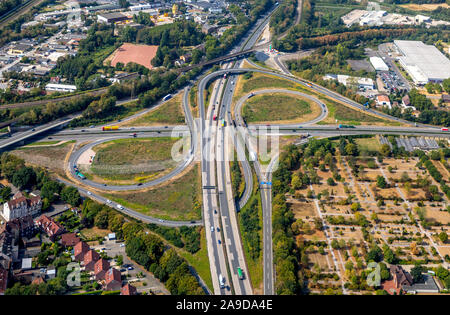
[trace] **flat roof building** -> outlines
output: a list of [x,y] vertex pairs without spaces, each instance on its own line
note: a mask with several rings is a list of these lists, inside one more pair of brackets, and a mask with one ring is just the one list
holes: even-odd
[[403,68],[408,72],[415,84],[419,85],[423,85],[429,82],[440,83],[445,79],[450,78],[450,60],[433,45],[427,45],[420,41],[395,40],[394,44],[401,55],[398,59]]
[[67,92],[73,92],[77,89],[75,85],[58,84],[50,83],[45,86],[46,91],[50,91]]
[[376,71],[389,71],[389,68],[383,60],[382,58],[378,57],[370,57],[370,59],[369,59],[372,65]]
[[97,16],[97,19],[99,23],[113,23],[128,20],[129,18],[125,15],[121,13],[106,13],[102,14],[98,14]]

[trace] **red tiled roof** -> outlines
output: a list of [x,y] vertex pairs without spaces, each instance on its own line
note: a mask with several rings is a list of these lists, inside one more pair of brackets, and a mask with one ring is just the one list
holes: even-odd
[[107,271],[110,267],[110,265],[108,261],[102,258],[96,262],[96,263],[94,267],[94,273],[96,276],[99,272],[103,271]]
[[137,291],[135,287],[127,283],[127,284],[122,287],[121,291],[121,295],[136,295],[137,293]]
[[114,281],[121,282],[121,275],[120,271],[114,268],[111,268],[106,272],[105,277],[106,284],[108,284]]
[[42,215],[40,219],[36,222],[38,226],[39,226],[50,236],[58,235],[64,231],[64,227],[61,226],[61,225],[45,215]]
[[25,205],[28,207],[33,206],[38,203],[42,201],[41,200],[40,196],[34,196],[28,199],[26,197],[25,198],[21,192],[17,192],[9,202],[8,200],[8,205],[10,209],[14,209],[20,206]]
[[381,102],[390,102],[390,100],[388,96],[386,95],[377,95],[377,100]]
[[84,254],[90,249],[88,245],[82,241],[81,241],[75,245],[74,250],[74,255],[77,256],[77,255],[82,253]]
[[91,249],[84,255],[84,264],[87,265],[89,263],[94,261],[94,262],[98,261],[100,257],[98,253],[95,250]]
[[75,235],[77,234],[73,233],[66,233],[61,236],[61,241],[62,245],[67,246],[73,246],[80,242],[80,238]]

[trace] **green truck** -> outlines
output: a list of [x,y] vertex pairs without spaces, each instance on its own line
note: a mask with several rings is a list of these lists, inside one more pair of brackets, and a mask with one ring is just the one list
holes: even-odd
[[239,267],[237,267],[237,271],[239,279],[242,280],[244,279],[243,273],[241,268]]

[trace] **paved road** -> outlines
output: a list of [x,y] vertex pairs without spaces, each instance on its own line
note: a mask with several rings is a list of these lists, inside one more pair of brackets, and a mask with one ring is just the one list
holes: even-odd
[[19,144],[30,138],[37,136],[43,133],[51,130],[57,128],[61,127],[67,124],[78,116],[78,114],[73,114],[75,115],[70,115],[64,118],[59,119],[43,125],[38,126],[34,128],[28,130],[15,133],[10,137],[5,138],[0,140],[0,150],[4,150],[14,145]]
[[[275,88],[277,89],[266,89],[253,92],[247,94],[241,97],[237,102],[235,108],[235,112],[236,120],[239,121],[240,125],[244,127],[244,122],[241,114],[242,112],[242,107],[248,99],[254,96],[264,94],[273,93],[277,93],[290,94],[306,98],[310,100],[318,105],[320,109],[320,115],[311,120],[306,122],[298,123],[292,126],[305,126],[315,124],[326,118],[328,114],[327,108],[325,104],[315,97],[301,92],[291,90],[283,89]],[[261,124],[261,126],[265,126],[268,124]],[[285,126],[285,124],[279,126]],[[286,125],[289,126],[289,124]]]
[[[223,243],[221,224],[217,198],[217,192],[214,159],[215,161],[215,147],[213,141],[215,138],[216,129],[213,127],[215,122],[212,116],[217,115],[218,105],[216,109],[215,103],[218,103],[218,99],[221,92],[217,92],[217,90],[222,91],[222,79],[215,84],[211,97],[207,115],[205,112],[203,93],[197,93],[200,119],[200,131],[201,139],[200,143],[201,153],[201,168],[203,191],[202,189],[203,203],[203,217],[205,228],[207,244],[214,294],[218,295],[231,294],[231,290],[229,284],[225,251],[219,242]],[[199,82],[199,90],[204,91],[207,82],[203,80]],[[220,275],[226,279],[223,287],[219,282]]]
[[[270,75],[276,76],[293,82],[315,91],[319,93],[341,102],[352,108],[363,111],[382,118],[387,119],[405,124],[411,126],[415,126],[416,123],[405,120],[371,109],[367,109],[362,105],[335,92],[314,83],[304,81],[295,77],[290,75],[280,74],[280,73],[268,70],[249,68],[242,68],[238,69],[233,69],[219,70],[209,75],[216,76],[220,76],[226,73],[234,73],[257,72]],[[424,124],[417,124],[417,126],[422,127],[437,127]]]
[[[193,137],[195,131],[193,117],[188,102],[188,96],[189,87],[186,87],[183,99],[183,106],[185,113],[185,117],[190,133],[191,145],[189,153],[185,155],[182,161],[169,173],[154,180],[143,183],[140,185],[135,184],[131,185],[105,185],[86,179],[81,179],[76,176],[75,167],[81,155],[88,150],[97,145],[103,142],[115,139],[129,138],[129,135],[119,135],[116,137],[110,137],[98,140],[84,146],[79,150],[72,154],[69,159],[69,170],[73,178],[85,185],[98,189],[110,191],[124,191],[141,189],[158,185],[167,181],[180,174],[194,159],[194,153],[197,148],[197,141],[196,136]],[[131,126],[128,130],[131,132],[136,133],[141,130],[150,131],[161,130],[160,127],[138,127],[131,129]],[[102,133],[101,129],[98,127],[96,128],[90,128],[92,131],[84,131],[91,133]],[[141,112],[139,115],[145,114],[147,112]],[[163,130],[170,128],[167,125]],[[70,134],[70,130],[65,132]]]
[[[207,244],[214,289],[215,294],[229,294],[230,279],[229,274],[236,294],[251,294],[251,286],[248,280],[248,273],[244,257],[234,209],[231,213],[229,207],[234,205],[234,200],[230,202],[230,184],[224,182],[227,172],[229,173],[229,164],[217,161],[218,181],[222,191],[217,195],[219,186],[216,186],[215,175],[215,152],[217,148],[217,155],[224,156],[224,140],[223,133],[217,132],[216,128],[219,119],[215,121],[211,118],[216,115],[223,119],[229,105],[224,99],[231,99],[232,93],[223,92],[226,79],[221,78],[214,87],[208,112],[208,118],[205,114],[204,97],[204,91],[208,82],[217,76],[206,75],[199,83],[198,94],[198,105],[200,110],[201,154],[202,183],[204,187],[214,187],[203,189],[203,206],[205,230],[207,231]],[[271,13],[264,17],[249,31],[250,35],[243,38],[232,53],[244,50],[254,45],[268,21]],[[242,268],[246,276],[242,282],[237,278],[237,266]],[[221,288],[217,280],[220,273],[226,280],[226,289]],[[221,94],[223,93],[223,99],[220,108],[219,103]],[[218,241],[220,237],[222,244],[227,246],[219,246]],[[220,236],[216,231],[221,225]],[[231,64],[225,64],[223,68],[228,68]],[[216,205],[219,198],[220,210]],[[212,227],[216,232],[208,232]],[[218,109],[222,108],[221,112],[217,115]],[[227,86],[224,91],[229,91]]]
[[[261,202],[263,217],[263,271],[264,295],[274,295],[274,278],[273,274],[274,270],[273,263],[272,222],[272,196],[271,185],[260,185]],[[307,98],[314,102],[319,106],[320,110],[319,116],[310,121],[299,124],[296,124],[296,128],[300,125],[305,126],[316,123],[326,118],[328,111],[326,106],[318,99],[310,95],[296,91],[281,89],[267,89],[249,93],[241,97],[236,103],[235,112],[236,122],[241,126],[245,126],[241,113],[243,104],[252,96],[270,93],[283,93],[296,95]],[[259,160],[255,160],[254,163],[256,173],[259,182],[271,182],[271,178],[272,170],[278,157],[276,155],[272,160],[267,169],[266,174],[262,172]],[[248,139],[245,135],[244,139]]]

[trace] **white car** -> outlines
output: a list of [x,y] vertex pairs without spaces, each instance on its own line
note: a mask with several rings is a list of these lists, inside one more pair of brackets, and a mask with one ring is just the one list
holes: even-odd
[[214,226],[211,226],[211,232],[214,232]]
[[87,193],[88,195],[92,195],[92,194],[89,190]]
[[117,204],[117,208],[121,210],[124,209],[122,208],[124,207],[119,204]]
[[109,205],[111,202],[111,200],[107,199],[106,201]]

